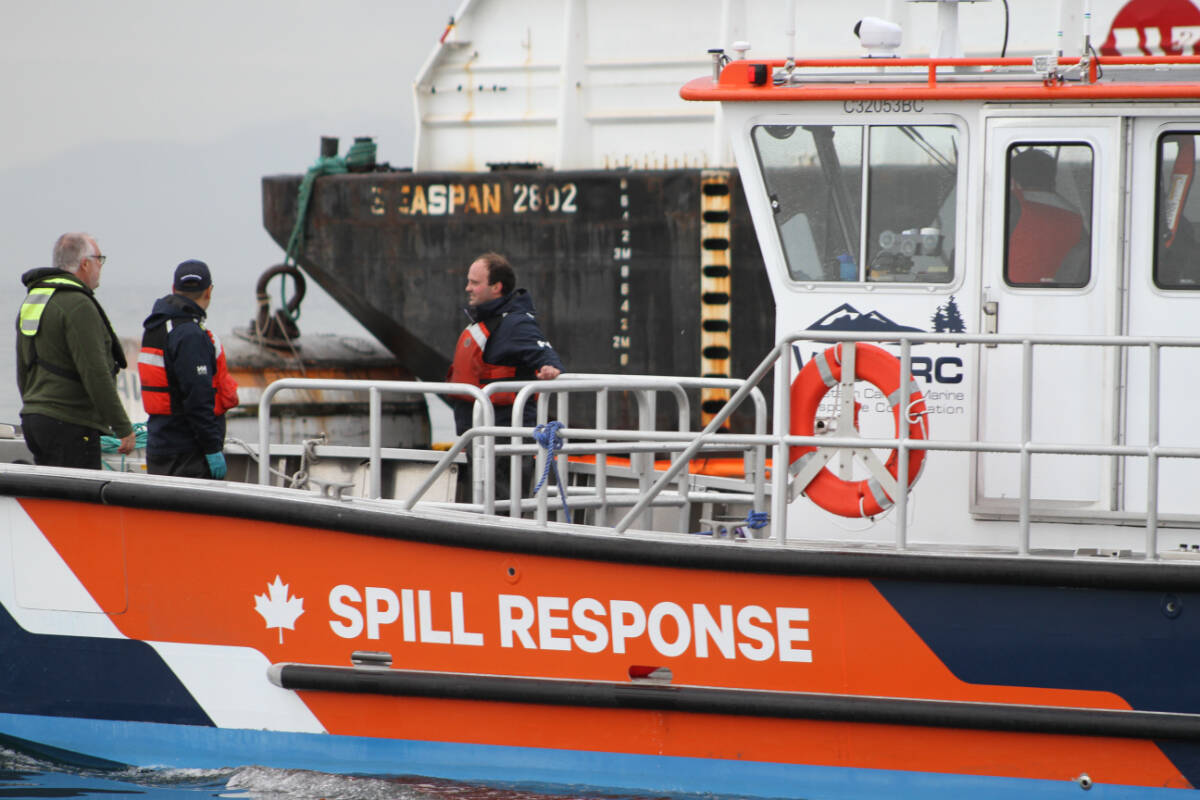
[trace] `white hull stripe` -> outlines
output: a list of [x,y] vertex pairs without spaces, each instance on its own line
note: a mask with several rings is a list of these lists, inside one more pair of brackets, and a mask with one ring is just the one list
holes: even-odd
[[[0,552],[11,552],[11,569],[0,569],[0,600],[23,629],[36,634],[126,638],[101,608],[15,498],[0,498]],[[271,662],[254,648],[173,642],[147,642],[162,658],[213,722],[221,728],[260,729],[314,733],[326,732],[320,722],[294,692],[270,685],[266,675]]]

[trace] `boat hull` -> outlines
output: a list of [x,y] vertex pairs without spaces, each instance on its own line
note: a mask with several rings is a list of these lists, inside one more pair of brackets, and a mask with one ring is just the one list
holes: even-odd
[[[1200,693],[1188,676],[1200,639],[1188,609],[1200,599],[1193,565],[791,549],[765,543],[574,534],[456,516],[415,516],[376,505],[298,498],[294,492],[193,486],[189,481],[93,478],[5,466],[0,484],[14,571],[0,579],[6,671],[0,691],[0,734],[15,744],[67,760],[201,767],[247,764],[647,792],[697,792],[779,797],[953,796],[965,790],[1047,797],[1079,789],[1079,779],[1124,796],[1152,796],[1192,786],[1200,772]],[[392,667],[351,666],[354,651],[387,652]]]

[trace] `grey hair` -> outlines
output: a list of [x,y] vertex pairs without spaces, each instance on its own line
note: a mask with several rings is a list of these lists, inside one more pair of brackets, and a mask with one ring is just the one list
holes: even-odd
[[92,238],[89,234],[80,232],[62,234],[55,243],[53,251],[53,264],[54,268],[73,273],[77,271],[82,260],[92,255],[92,246],[89,242]]

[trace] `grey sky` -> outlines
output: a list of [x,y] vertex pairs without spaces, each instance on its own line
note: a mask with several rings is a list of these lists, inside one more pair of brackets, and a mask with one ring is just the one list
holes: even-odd
[[460,0],[387,1],[383,0],[207,0],[189,3],[164,0],[112,0],[106,3],[77,0],[7,0],[0,63],[6,78],[0,85],[3,107],[14,110],[19,123],[0,127],[0,168],[30,163],[86,142],[145,140],[200,143],[268,122],[306,117],[345,118],[405,110],[410,107],[409,84]]
[[[301,173],[316,160],[320,135],[340,136],[343,152],[355,135],[377,136],[379,160],[402,166],[411,164],[412,128],[411,83],[462,0],[342,0],[192,0],[4,0],[0,7],[0,104],[6,123],[0,127],[0,241],[3,245],[0,315],[11,321],[24,294],[18,278],[25,269],[48,265],[54,239],[67,229],[93,232],[108,257],[98,294],[121,336],[140,336],[141,324],[155,297],[167,293],[174,264],[199,257],[212,267],[215,290],[209,323],[222,334],[247,323],[254,311],[253,286],[261,271],[282,260],[282,252],[261,227],[260,179],[265,174]],[[301,315],[301,331],[367,336],[364,330],[312,286]],[[12,379],[0,380],[0,421],[15,420],[19,402]],[[0,374],[13,375],[11,335],[0,348]]]

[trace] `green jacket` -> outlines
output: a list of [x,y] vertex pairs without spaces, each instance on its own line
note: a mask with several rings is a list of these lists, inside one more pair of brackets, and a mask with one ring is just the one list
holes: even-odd
[[122,438],[132,433],[132,426],[117,391],[115,375],[126,363],[120,344],[106,316],[90,290],[69,272],[43,267],[26,272],[21,279],[28,290],[57,285],[36,322],[36,334],[31,336],[21,333],[21,313],[17,320],[17,384],[23,401],[22,414],[37,414],[95,429]]

